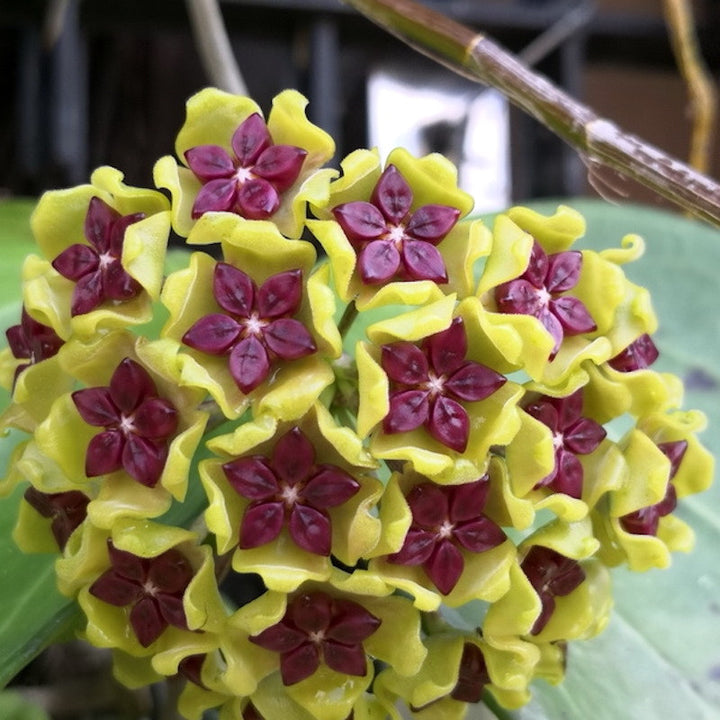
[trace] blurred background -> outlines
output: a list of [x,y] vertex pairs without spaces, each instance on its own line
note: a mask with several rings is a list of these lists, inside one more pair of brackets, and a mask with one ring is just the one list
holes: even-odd
[[[271,98],[284,87],[295,87],[310,97],[309,116],[337,138],[338,160],[357,147],[377,146],[383,155],[400,143],[418,155],[437,150],[450,156],[460,169],[462,187],[475,196],[478,211],[499,209],[511,202],[534,198],[594,194],[581,158],[532,119],[509,107],[502,97],[456,75],[412,51],[337,0],[222,0],[221,4],[232,45],[250,93],[267,112]],[[183,120],[185,98],[212,82],[202,68],[183,0],[0,0],[0,88],[4,110],[0,115],[0,194],[37,195],[45,189],[84,182],[93,168],[106,163],[121,168],[130,184],[151,184],[154,159],[173,151],[174,137]],[[660,0],[427,0],[426,4],[488,34],[514,52],[525,53],[537,68],[604,116],[682,159],[687,159],[691,127],[686,90],[674,61]],[[720,75],[720,0],[695,0],[694,7],[701,51],[716,80]],[[631,200],[661,203],[646,190],[626,187],[616,177],[590,178],[607,195],[628,191]],[[711,174],[717,176],[720,164],[717,151]]]

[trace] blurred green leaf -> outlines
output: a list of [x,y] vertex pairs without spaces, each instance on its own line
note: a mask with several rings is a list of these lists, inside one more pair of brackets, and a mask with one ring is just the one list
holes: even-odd
[[23,698],[19,693],[6,691],[0,692],[0,716],[5,720],[48,720],[48,715],[44,710],[31,702]]

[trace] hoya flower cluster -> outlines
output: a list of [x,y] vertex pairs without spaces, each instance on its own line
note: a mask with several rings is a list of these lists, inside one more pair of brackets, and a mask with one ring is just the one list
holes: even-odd
[[[713,462],[695,437],[705,422],[698,412],[682,410],[679,379],[653,370],[656,322],[646,290],[628,280],[621,266],[643,254],[642,240],[634,235],[600,253],[574,246],[585,230],[581,215],[564,206],[549,218],[516,206],[487,224],[468,218],[473,200],[457,187],[455,167],[439,154],[416,159],[400,148],[383,160],[372,150],[358,150],[341,161],[341,173],[324,167],[334,153],[333,140],[306,119],[304,98],[292,90],[278,95],[266,120],[253,101],[208,88],[190,99],[174,157],[163,157],[155,166],[156,189],[129,187],[116,169],[100,167],[86,185],[44,194],[31,220],[39,251],[24,262],[23,311],[0,358],[3,382],[14,394],[1,423],[24,433],[3,488],[27,484],[14,537],[24,550],[56,552],[59,588],[82,605],[88,641],[113,650],[116,676],[132,687],[180,674],[186,679],[179,710],[191,720],[216,707],[221,719],[374,720],[402,717],[459,719],[488,693],[508,709],[527,703],[534,678],[561,681],[567,644],[601,632],[612,608],[609,567],[624,564],[637,571],[668,565],[671,552],[691,548],[692,531],[672,513],[678,501],[709,486]],[[172,230],[189,245],[185,267],[165,275],[166,247]],[[226,591],[230,584],[257,590],[240,596]]]

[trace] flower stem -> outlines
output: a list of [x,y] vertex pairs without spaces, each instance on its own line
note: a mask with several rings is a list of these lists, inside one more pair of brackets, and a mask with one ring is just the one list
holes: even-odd
[[585,157],[589,166],[602,165],[642,184],[688,211],[715,225],[720,225],[720,184],[637,137],[624,132],[612,122],[597,115],[593,110],[574,99],[544,77],[532,71],[515,57],[489,38],[441,14],[411,0],[344,0],[356,9],[412,47],[467,78],[497,88],[513,103],[541,122]]
[[358,311],[354,302],[352,301],[348,303],[338,324],[338,329],[341,336],[344,339],[358,315]]

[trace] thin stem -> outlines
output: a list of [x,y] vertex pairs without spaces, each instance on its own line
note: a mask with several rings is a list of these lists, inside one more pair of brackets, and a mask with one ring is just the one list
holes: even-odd
[[715,120],[717,112],[717,94],[711,77],[704,63],[698,48],[692,8],[688,0],[663,0],[664,11],[673,49],[679,69],[688,87],[693,125],[689,163],[700,172],[707,172],[710,166],[711,153]]
[[338,329],[341,336],[344,339],[347,333],[358,315],[358,311],[354,302],[352,301],[348,303],[338,324]]
[[614,123],[601,117],[542,76],[532,71],[515,57],[490,39],[412,0],[344,0],[409,45],[462,75],[500,90],[509,100],[544,124],[584,156],[589,165],[604,165],[644,185],[676,204],[712,224],[720,225],[720,184],[637,137],[621,131]]
[[239,95],[248,95],[247,88],[236,61],[217,0],[186,0],[186,6],[199,54],[205,70],[212,83],[221,89]]

